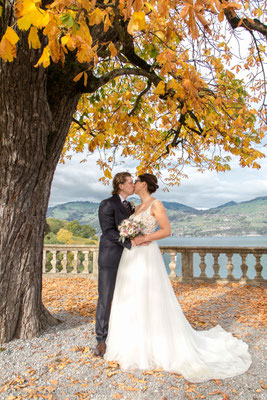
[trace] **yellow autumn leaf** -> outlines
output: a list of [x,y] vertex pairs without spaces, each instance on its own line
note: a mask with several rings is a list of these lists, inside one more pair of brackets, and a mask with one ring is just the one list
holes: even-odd
[[70,35],[66,35],[62,37],[61,40],[62,45],[66,45],[70,39]]
[[89,0],[81,0],[81,2],[83,6],[83,8],[84,8],[89,11],[91,7],[91,2],[90,4]]
[[22,18],[18,19],[17,24],[20,30],[28,30],[32,24],[32,20],[31,15],[28,15],[24,16]]
[[10,42],[4,37],[3,37],[0,43],[0,57],[5,61],[9,61],[9,62],[13,61],[13,60],[16,55],[16,48],[13,44],[13,47]]
[[141,30],[145,28],[145,13],[142,11],[138,12],[134,12],[131,18],[127,29],[130,34],[132,34],[136,31]]
[[84,72],[82,70],[82,72],[76,75],[73,80],[75,82],[79,81],[83,75]]
[[165,93],[165,83],[164,81],[160,81],[155,90],[154,93],[160,95],[164,95]]
[[5,33],[4,37],[13,45],[14,45],[19,41],[19,37],[15,31],[10,27],[7,27],[6,33]]
[[225,71],[227,76],[231,79],[233,79],[235,76],[231,71],[227,70]]
[[93,59],[95,54],[92,50],[87,44],[82,44],[84,45],[81,45],[76,55],[77,59],[80,63],[89,62]]
[[48,67],[50,64],[50,53],[49,46],[46,46],[43,51],[42,55],[38,61],[35,65],[35,67],[40,66],[42,63],[44,68]]
[[41,2],[37,0],[23,0],[23,14],[28,13],[36,9],[36,7],[37,9],[36,4],[39,3]]
[[186,4],[182,9],[179,15],[179,18],[184,19],[185,19],[189,12],[189,8],[192,7],[190,4]]
[[[85,23],[83,23],[80,25],[80,29],[77,31],[76,36],[78,38],[80,38],[89,45],[91,46],[92,42],[92,39],[89,28],[88,27]],[[67,36],[69,36],[68,34]]]
[[140,90],[140,91],[145,89],[146,85],[147,84],[143,81],[138,81],[138,83],[137,81],[135,85],[134,85],[136,89]]
[[93,13],[89,15],[89,25],[96,25],[100,24],[103,20],[104,14],[104,12],[98,8],[96,8],[93,12]]
[[109,47],[109,48],[111,55],[112,58],[116,56],[117,55],[117,51],[116,48],[112,42],[110,42]]
[[109,28],[110,26],[111,28],[112,24],[110,20],[109,15],[106,15],[104,19],[104,32],[106,32]]
[[43,27],[47,26],[50,20],[49,13],[45,13],[42,18],[41,21],[41,26]]
[[87,86],[88,76],[87,72],[84,72],[84,86],[86,87]]
[[32,26],[29,33],[28,38],[29,47],[35,49],[42,47],[39,39],[38,32],[37,28]]
[[168,18],[169,16],[169,11],[168,2],[165,0],[158,0],[157,5],[158,11],[161,17],[163,17]]
[[224,10],[221,10],[218,15],[218,18],[221,23],[224,19]]
[[109,169],[105,169],[104,172],[105,177],[107,177],[109,179],[113,178],[112,177],[112,175]]
[[36,6],[39,2],[35,0],[24,0],[23,2],[23,6],[22,11],[18,13],[19,14],[17,15],[22,17],[18,19],[17,23],[20,30],[27,30],[29,29],[31,25],[33,25],[39,28],[44,27],[48,24],[50,19],[49,17],[49,13],[43,10]]
[[174,79],[172,79],[172,80],[168,82],[167,87],[167,89],[175,89],[173,90],[177,91],[179,90],[179,86],[178,82]]
[[229,8],[236,9],[241,9],[242,7],[241,5],[236,2],[232,2],[224,4],[223,3],[223,7],[227,9]]
[[2,15],[2,10],[3,10],[2,6],[0,6],[0,18]]
[[145,2],[144,4],[146,8],[147,6],[148,11],[154,11],[154,7],[148,2]]

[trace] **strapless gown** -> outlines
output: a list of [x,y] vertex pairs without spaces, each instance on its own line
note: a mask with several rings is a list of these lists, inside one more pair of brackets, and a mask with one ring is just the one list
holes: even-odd
[[[160,369],[181,374],[190,382],[201,382],[213,379],[221,379],[236,376],[247,371],[251,363],[251,358],[246,343],[234,337],[218,325],[208,331],[198,331],[192,328],[184,315],[172,288],[158,244],[154,241],[149,246],[133,246],[130,250],[124,249],[119,266],[111,311],[107,341],[107,350],[104,358],[108,361],[117,361],[124,371]],[[150,213],[150,208],[136,215],[129,217],[143,222],[146,228],[146,233],[154,232],[157,226],[157,221]]]

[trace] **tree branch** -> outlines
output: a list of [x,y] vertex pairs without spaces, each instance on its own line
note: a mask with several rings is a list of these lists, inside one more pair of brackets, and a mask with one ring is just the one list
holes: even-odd
[[80,128],[91,135],[91,136],[96,137],[96,135],[91,132],[87,132],[87,131],[83,124],[81,124],[78,120],[73,117],[72,120],[74,122],[79,126],[80,126]]
[[95,77],[94,78],[89,80],[87,86],[82,89],[83,94],[84,93],[92,93],[96,91],[98,89],[117,77],[125,75],[129,75],[142,76],[148,78],[156,87],[161,80],[155,73],[146,71],[141,69],[131,68],[120,68],[112,71],[106,74],[99,78]]
[[267,26],[265,25],[259,20],[255,18],[254,19],[240,18],[237,16],[232,14],[231,10],[227,9],[224,12],[227,20],[230,25],[231,25],[232,29],[235,29],[239,27],[242,27],[249,31],[249,32],[256,31],[262,34],[267,40]]
[[145,89],[140,93],[136,99],[134,106],[130,113],[128,113],[128,117],[129,116],[133,115],[138,106],[139,103],[142,97],[148,92],[151,87],[151,81],[148,81],[148,83]]

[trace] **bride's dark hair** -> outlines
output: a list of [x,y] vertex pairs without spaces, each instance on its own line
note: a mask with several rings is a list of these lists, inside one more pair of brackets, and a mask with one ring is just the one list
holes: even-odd
[[147,189],[150,194],[154,193],[159,187],[157,183],[157,177],[154,175],[149,173],[146,173],[139,175],[138,178],[142,182],[146,182],[147,184]]

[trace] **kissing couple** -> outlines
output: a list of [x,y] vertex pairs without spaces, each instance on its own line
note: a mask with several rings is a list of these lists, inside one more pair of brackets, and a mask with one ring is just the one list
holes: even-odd
[[[99,208],[99,219],[102,232],[99,248],[98,302],[96,316],[96,333],[97,345],[94,351],[94,355],[119,364],[123,371],[162,369],[183,375],[190,382],[201,382],[213,379],[221,379],[236,376],[248,370],[251,360],[247,344],[233,336],[218,325],[207,331],[194,330],[185,317],[172,288],[157,240],[167,237],[171,234],[171,228],[164,205],[152,195],[158,188],[157,177],[148,173],[140,174],[134,183],[131,173],[121,172],[114,176],[112,197],[102,201]],[[119,225],[127,218],[140,223],[144,226],[143,234],[133,238],[127,238],[123,243],[120,239]],[[141,199],[141,204],[134,208],[126,199],[135,192]]]

